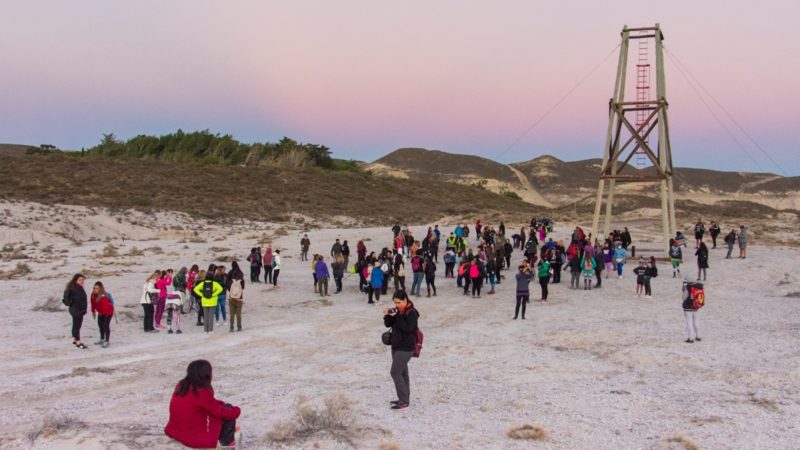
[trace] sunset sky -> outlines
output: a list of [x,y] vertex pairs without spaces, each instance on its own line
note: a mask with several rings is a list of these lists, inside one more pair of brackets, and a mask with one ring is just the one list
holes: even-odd
[[[94,146],[109,131],[124,139],[137,135],[208,129],[248,142],[276,141],[283,137],[330,146],[335,157],[371,161],[399,147],[418,147],[478,155],[504,162],[523,161],[547,153],[566,161],[601,156],[607,125],[607,103],[612,94],[618,52],[614,52],[622,26],[650,26],[659,21],[665,34],[667,91],[674,165],[799,175],[800,123],[800,41],[793,32],[800,14],[800,1],[595,1],[365,1],[45,0],[0,0],[0,143],[52,144],[69,149]],[[596,70],[525,137],[511,144],[597,66]],[[712,115],[676,66],[674,57],[701,83],[694,86],[712,109]],[[740,144],[713,118],[715,113]],[[745,129],[746,136],[725,110]]]

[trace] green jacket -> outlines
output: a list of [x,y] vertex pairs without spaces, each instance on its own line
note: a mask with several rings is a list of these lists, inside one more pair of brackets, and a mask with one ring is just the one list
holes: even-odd
[[[218,302],[218,295],[222,293],[224,289],[217,281],[207,279],[199,282],[194,286],[193,291],[197,296],[201,298],[201,303],[202,307],[216,307]],[[213,283],[213,295],[209,298],[203,296],[203,285],[208,282]]]
[[547,261],[543,261],[539,266],[538,273],[538,277],[541,278],[549,277],[550,275],[550,263]]

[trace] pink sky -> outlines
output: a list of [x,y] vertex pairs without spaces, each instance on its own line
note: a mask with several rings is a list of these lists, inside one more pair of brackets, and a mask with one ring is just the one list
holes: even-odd
[[546,119],[509,150],[504,150],[618,44],[621,26],[648,26],[660,21],[668,47],[778,164],[773,164],[717,110],[745,148],[744,152],[709,113],[668,58],[666,68],[675,165],[800,174],[796,151],[800,145],[797,74],[800,70],[800,43],[789,35],[800,12],[800,2],[711,1],[613,2],[614,8],[598,1],[555,2],[537,1],[480,2],[266,1],[63,1],[5,2],[0,8],[0,52],[3,68],[0,72],[0,142],[54,144],[66,149],[96,145],[103,133],[114,132],[120,137],[201,129],[232,134],[243,141],[275,141],[284,136],[329,146],[337,157],[372,160],[399,147],[414,146],[476,154],[505,162],[526,160],[545,153],[567,160],[601,156],[617,58],[615,53]]

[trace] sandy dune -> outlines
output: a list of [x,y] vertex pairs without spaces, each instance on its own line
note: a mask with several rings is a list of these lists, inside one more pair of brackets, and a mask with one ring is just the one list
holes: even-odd
[[[395,397],[389,374],[389,350],[380,343],[382,305],[373,308],[357,290],[355,276],[345,279],[345,292],[323,300],[312,291],[309,265],[300,262],[297,243],[302,232],[271,224],[244,223],[225,228],[162,213],[157,222],[170,230],[154,230],[101,210],[65,207],[56,210],[31,203],[4,203],[0,229],[4,251],[0,270],[7,271],[24,262],[32,271],[25,277],[0,281],[7,313],[2,330],[0,396],[5,412],[0,419],[0,448],[180,448],[162,435],[171,391],[191,359],[208,358],[214,366],[217,396],[242,406],[246,448],[271,448],[266,436],[278,423],[291,419],[298,394],[319,402],[339,391],[355,402],[355,428],[350,432],[354,448],[452,449],[577,448],[683,448],[681,443],[667,441],[680,435],[704,448],[795,448],[800,430],[800,358],[799,346],[800,276],[793,268],[800,259],[798,248],[752,246],[748,260],[724,260],[724,250],[713,250],[707,286],[708,305],[700,312],[702,343],[685,344],[683,315],[679,303],[680,282],[662,262],[651,300],[635,297],[630,264],[623,280],[604,280],[602,289],[572,292],[565,284],[551,286],[549,303],[531,302],[527,321],[512,321],[514,286],[504,282],[496,295],[475,299],[463,297],[439,267],[439,297],[416,299],[426,337],[422,358],[411,363],[412,407],[399,413],[387,407]],[[212,336],[204,335],[191,316],[184,316],[184,335],[143,334],[138,301],[144,279],[153,269],[206,264],[229,255],[244,259],[250,247],[267,239],[285,250],[280,290],[249,284],[245,291],[244,332],[230,334],[222,324]],[[113,323],[110,349],[77,350],[69,344],[69,315],[64,311],[34,311],[36,306],[59,305],[60,293],[69,276],[79,269],[89,274],[87,286],[100,278],[118,300],[119,324]],[[366,239],[369,250],[389,244],[389,229],[311,229],[312,251],[328,255],[333,238]],[[29,439],[45,418],[69,416],[85,422],[83,426]],[[549,436],[542,442],[516,441],[505,436],[509,427],[526,423],[542,426]],[[319,435],[288,448],[351,448],[348,444]],[[109,242],[124,256],[134,247],[145,252],[141,256],[100,257]],[[88,315],[82,330],[87,343],[97,340],[97,328]],[[694,257],[685,257],[684,274],[695,275]],[[659,235],[635,225],[633,238]],[[570,229],[566,223],[555,234],[566,239]],[[63,229],[52,217],[79,225]],[[422,235],[426,226],[416,226],[415,235]],[[536,299],[539,285],[531,284]]]

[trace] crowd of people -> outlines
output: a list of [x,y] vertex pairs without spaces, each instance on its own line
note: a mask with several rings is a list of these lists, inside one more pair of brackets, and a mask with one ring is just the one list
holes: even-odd
[[[307,234],[300,240],[300,261],[309,266],[313,291],[323,297],[342,293],[346,273],[358,277],[357,288],[369,304],[378,304],[393,286],[392,307],[384,308],[384,325],[391,330],[392,366],[390,372],[398,398],[390,405],[395,409],[407,408],[411,402],[408,367],[414,348],[420,313],[409,297],[421,297],[424,280],[426,297],[435,297],[443,289],[452,289],[464,296],[476,299],[495,294],[497,286],[506,281],[514,251],[520,251],[521,258],[513,277],[515,305],[513,319],[524,319],[531,294],[530,283],[536,278],[540,286],[539,302],[548,302],[551,285],[560,284],[562,271],[570,274],[569,289],[586,291],[603,287],[603,280],[612,277],[623,281],[632,239],[629,229],[615,230],[603,239],[594,238],[577,226],[566,241],[552,238],[553,220],[533,218],[528,226],[507,237],[505,224],[501,222],[497,228],[477,222],[472,226],[459,224],[445,236],[437,225],[428,228],[420,241],[407,226],[395,225],[386,237],[387,245],[371,252],[363,239],[356,242],[354,261],[350,266],[351,251],[347,240],[335,239],[328,255],[310,254],[311,242]],[[143,331],[149,333],[182,334],[181,316],[196,315],[196,323],[207,334],[213,334],[215,324],[229,324],[229,332],[242,331],[242,314],[245,286],[244,273],[237,261],[228,267],[211,263],[204,271],[195,264],[188,268],[156,270],[143,283],[140,302],[143,310]],[[189,365],[187,376],[176,388],[170,408],[171,416],[167,434],[189,446],[200,441],[185,437],[185,418],[178,418],[193,403],[213,404],[217,422],[208,433],[216,435],[220,442],[233,440],[232,421],[239,413],[238,409],[214,400],[210,382],[211,367],[207,361],[196,361]],[[99,339],[95,344],[104,348],[110,346],[111,322],[115,315],[115,300],[99,280],[93,286],[89,297],[84,290],[85,276],[76,273],[65,288],[64,301],[72,317],[73,346],[83,349],[89,348],[80,339],[83,317],[90,309],[98,324]],[[253,247],[245,259],[250,265],[250,284],[265,283],[277,289],[281,265],[281,249]],[[635,296],[653,298],[651,280],[658,276],[657,259],[651,256],[646,259],[640,257],[632,272],[635,277]],[[699,283],[707,279],[709,249],[704,239],[706,228],[699,219],[694,229]],[[687,324],[688,342],[700,341],[697,325],[697,305],[689,300],[689,291],[697,287],[686,281],[684,285],[682,302]],[[674,277],[679,277],[687,242],[680,230],[669,243],[669,255]],[[738,233],[733,229],[724,238],[730,259],[733,247],[738,241],[741,258],[746,258],[748,229],[741,225]],[[712,221],[709,230],[713,250],[720,232],[720,226]],[[437,284],[441,246],[445,280]],[[406,271],[410,269],[411,285],[407,290]],[[205,444],[211,442],[207,436],[201,440]]]

